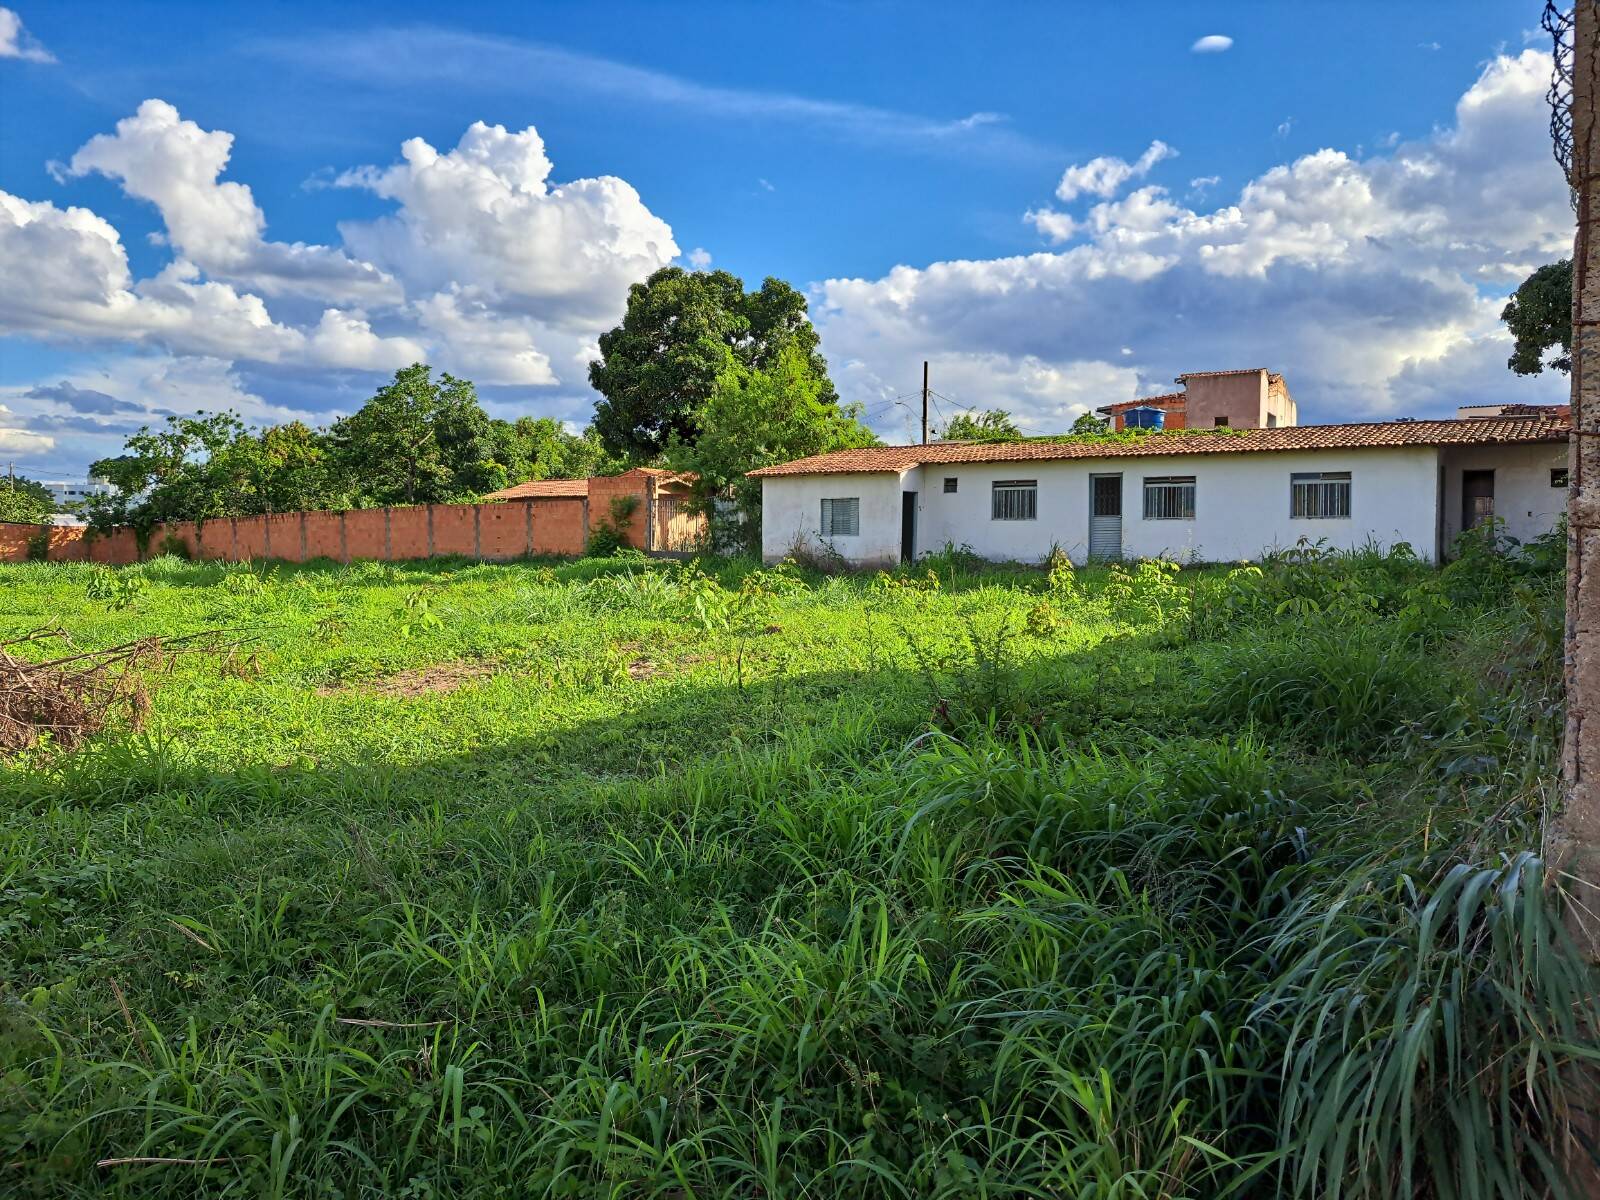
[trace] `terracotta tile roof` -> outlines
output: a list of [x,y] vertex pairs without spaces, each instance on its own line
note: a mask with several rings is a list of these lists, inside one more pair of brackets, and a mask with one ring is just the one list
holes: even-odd
[[1186,404],[1186,392],[1174,392],[1145,397],[1128,401],[1119,402],[1097,408],[1096,412],[1110,414],[1122,412],[1138,407],[1154,405],[1169,407]]
[[1555,443],[1567,441],[1569,425],[1563,420],[1516,417],[1503,419],[1426,420],[1355,424],[1298,426],[1232,431],[1167,431],[1128,441],[1079,441],[988,443],[934,443],[926,445],[890,446],[832,452],[749,472],[752,477],[818,474],[897,472],[922,464],[1009,462],[1095,458],[1136,458],[1173,455],[1476,444]]
[[1244,368],[1237,369],[1189,372],[1176,376],[1177,382],[1192,378],[1201,378],[1222,376],[1252,374],[1269,371],[1265,368]]
[[587,479],[564,479],[560,480],[536,480],[513,485],[485,495],[484,500],[501,500],[564,497],[586,498],[589,490]]

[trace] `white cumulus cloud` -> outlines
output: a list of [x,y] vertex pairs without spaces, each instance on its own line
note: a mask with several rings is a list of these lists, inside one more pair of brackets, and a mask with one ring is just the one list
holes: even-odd
[[54,445],[54,439],[49,436],[18,427],[15,416],[5,405],[0,405],[0,451],[21,454],[31,454],[50,450]]
[[[815,288],[813,308],[847,400],[903,393],[914,367],[936,346],[953,374],[961,361],[980,368],[967,391],[940,389],[967,406],[1010,408],[1033,426],[1057,427],[1078,397],[1028,384],[1058,374],[1094,379],[1093,406],[1169,389],[1179,372],[1263,364],[1284,371],[1309,420],[1339,420],[1410,411],[1450,413],[1458,396],[1549,401],[1565,390],[1563,378],[1519,379],[1504,368],[1510,345],[1497,321],[1498,306],[1530,266],[1570,252],[1571,220],[1564,186],[1544,143],[1548,56],[1532,51],[1493,59],[1459,100],[1453,125],[1365,160],[1328,147],[1263,172],[1220,207],[1193,209],[1154,185],[1094,205],[1073,231],[1082,239],[1059,252],[897,267],[879,279],[829,279]],[[1099,175],[1074,177],[1073,189],[1096,195],[1117,190]],[[1047,235],[1054,221],[1028,216]]]
[[1086,163],[1072,165],[1066,168],[1056,189],[1056,196],[1066,203],[1084,195],[1111,197],[1128,181],[1146,176],[1154,166],[1160,162],[1177,156],[1177,151],[1161,140],[1154,140],[1134,163],[1112,156],[1097,157]]
[[612,175],[551,184],[552,165],[540,136],[532,126],[517,133],[476,121],[452,149],[442,153],[419,137],[402,144],[402,161],[385,168],[363,167],[343,173],[336,182],[341,186],[364,188],[399,205],[395,214],[372,221],[343,223],[341,229],[347,247],[402,279],[411,295],[457,286],[475,288],[498,308],[529,315],[555,326],[586,331],[620,317],[628,285],[674,259],[680,253],[669,226],[649,211],[632,185]]
[[1233,38],[1226,35],[1214,34],[1203,36],[1196,40],[1191,47],[1191,51],[1195,53],[1208,54],[1222,53],[1230,49],[1233,45]]
[[25,30],[22,20],[14,10],[0,6],[0,59],[8,58],[39,63],[52,63],[57,60],[40,42]]
[[[136,379],[117,363],[165,362],[164,378],[175,378],[187,364],[203,364],[200,392],[220,396],[265,419],[272,407],[249,387],[275,386],[312,401],[312,413],[347,406],[360,382],[330,383],[329,369],[378,377],[413,361],[426,361],[487,386],[563,389],[543,405],[563,416],[579,415],[591,405],[585,377],[600,333],[620,319],[629,286],[680,255],[670,229],[623,179],[607,176],[558,182],[538,132],[476,123],[446,152],[412,138],[392,166],[351,168],[336,176],[339,186],[363,188],[394,204],[389,214],[343,225],[339,245],[270,241],[266,218],[247,183],[225,178],[235,144],[231,132],[203,128],[165,101],[152,98],[106,133],[90,138],[55,175],[64,184],[94,173],[158,210],[165,229],[149,240],[172,255],[155,273],[136,279],[119,229],[89,208],[0,193],[0,332],[122,356],[101,369],[120,373],[115,391],[77,379],[40,379],[16,389],[18,430],[88,439],[124,432],[152,388],[148,372]],[[65,388],[78,397],[100,392],[107,412],[61,413]]]
[[98,173],[117,181],[128,194],[149,202],[159,210],[166,228],[166,243],[212,277],[235,282],[266,295],[292,295],[353,303],[398,301],[401,293],[396,282],[369,264],[353,259],[340,250],[324,246],[267,241],[264,236],[266,221],[247,184],[219,181],[232,154],[233,134],[219,130],[204,130],[164,100],[143,101],[134,115],[117,122],[115,133],[96,135],[75,153],[66,171],[70,177]]

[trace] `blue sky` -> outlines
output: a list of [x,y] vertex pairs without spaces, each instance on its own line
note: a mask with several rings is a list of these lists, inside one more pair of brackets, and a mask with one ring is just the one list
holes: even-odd
[[[74,474],[144,420],[168,411],[233,406],[252,420],[323,419],[356,406],[395,365],[416,353],[477,381],[492,410],[585,420],[592,401],[582,367],[596,335],[616,319],[629,281],[668,261],[728,268],[752,282],[772,273],[808,289],[842,395],[861,402],[886,438],[906,435],[902,406],[928,357],[947,406],[1007,406],[1037,431],[1060,428],[1086,407],[1167,389],[1177,371],[1260,365],[1284,371],[1309,421],[1439,413],[1482,399],[1556,400],[1564,381],[1511,377],[1495,313],[1521,272],[1559,255],[1570,214],[1544,135],[1538,5],[1223,4],[1015,5],[143,4],[19,4],[0,28],[0,192],[11,199],[0,255],[0,454],[35,474]],[[1232,40],[1224,50],[1195,51],[1208,34]]]

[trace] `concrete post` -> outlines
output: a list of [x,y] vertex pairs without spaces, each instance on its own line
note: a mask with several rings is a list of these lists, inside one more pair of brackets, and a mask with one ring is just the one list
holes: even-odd
[[[1565,807],[1551,826],[1549,857],[1572,898],[1567,917],[1574,936],[1591,961],[1600,961],[1600,498],[1600,237],[1592,236],[1600,214],[1600,48],[1600,1],[1575,0],[1571,112],[1573,141],[1569,183],[1575,194],[1578,212],[1573,258],[1571,405],[1573,433],[1569,449],[1568,562],[1565,661],[1567,716],[1563,752]],[[1570,1138],[1563,1157],[1576,1195],[1600,1196],[1600,1165],[1577,1144],[1584,1139],[1600,1143],[1600,1124],[1593,1108],[1596,1084],[1579,1068],[1580,1137]]]
[[1563,763],[1567,803],[1552,828],[1551,856],[1576,901],[1571,907],[1573,930],[1592,959],[1600,960],[1600,711],[1590,714],[1600,706],[1600,237],[1591,236],[1596,221],[1600,221],[1600,122],[1596,107],[1600,97],[1600,5],[1591,0],[1577,0],[1575,12],[1572,108],[1573,138],[1571,180],[1579,209],[1574,251],[1571,394],[1573,435],[1569,456],[1569,528],[1565,674],[1567,710]]

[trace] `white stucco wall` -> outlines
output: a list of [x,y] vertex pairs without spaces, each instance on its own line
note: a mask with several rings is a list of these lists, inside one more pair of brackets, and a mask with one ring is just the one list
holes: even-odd
[[826,541],[852,565],[888,565],[899,562],[901,549],[902,491],[916,488],[917,467],[906,473],[911,481],[902,486],[902,477],[894,473],[853,473],[769,477],[762,480],[762,551],[765,562],[780,561],[799,544],[816,550],[823,540],[819,531],[822,499],[859,498],[859,537],[833,537]]
[[[797,542],[817,545],[821,498],[860,498],[860,536],[830,539],[835,549],[854,565],[888,565],[900,560],[901,492],[917,491],[917,555],[938,551],[947,541],[997,561],[1040,561],[1057,544],[1079,563],[1087,557],[1090,476],[1120,473],[1123,487],[1123,553],[1127,558],[1162,557],[1186,561],[1238,561],[1292,545],[1302,536],[1342,549],[1404,542],[1430,561],[1449,547],[1460,527],[1462,470],[1495,469],[1495,507],[1509,534],[1525,542],[1553,527],[1566,496],[1550,485],[1550,468],[1567,465],[1564,444],[1435,448],[1427,447],[1222,454],[1041,462],[929,465],[904,472],[781,477],[763,480],[763,554],[770,562],[783,558]],[[1352,476],[1350,519],[1290,519],[1290,475],[1315,471],[1349,471]],[[1143,478],[1188,475],[1197,480],[1194,520],[1143,520]],[[993,481],[1030,478],[1038,481],[1037,518],[1032,521],[992,521],[990,514]],[[943,492],[945,477],[957,480],[956,493]]]
[[[1437,525],[1436,451],[1425,448],[1230,454],[923,467],[926,485],[919,494],[919,554],[935,550],[948,541],[995,560],[1039,561],[1056,543],[1078,562],[1087,558],[1090,474],[1123,475],[1123,548],[1126,557],[1164,557],[1187,561],[1232,561],[1258,557],[1266,550],[1291,546],[1303,535],[1337,548],[1353,548],[1371,541],[1387,546],[1406,541],[1423,558],[1435,555]],[[1290,475],[1296,471],[1351,471],[1351,519],[1291,520]],[[1194,520],[1143,520],[1143,478],[1190,475],[1197,480]],[[1038,518],[1033,521],[993,521],[990,516],[990,485],[997,480],[1030,478],[1038,480]],[[956,494],[942,492],[945,476],[959,480]]]
[[1491,468],[1495,473],[1494,511],[1504,522],[1504,532],[1522,542],[1530,541],[1553,528],[1566,504],[1566,491],[1550,485],[1550,469],[1568,467],[1568,447],[1561,443],[1531,444],[1533,445],[1448,447],[1440,455],[1444,472],[1443,528],[1446,553],[1462,527],[1462,471]]

